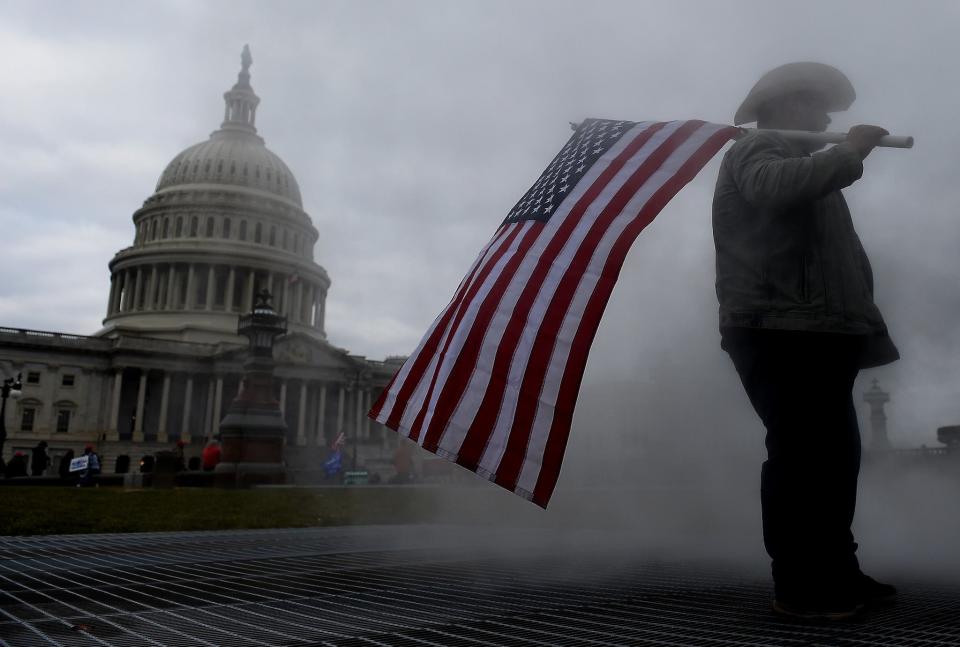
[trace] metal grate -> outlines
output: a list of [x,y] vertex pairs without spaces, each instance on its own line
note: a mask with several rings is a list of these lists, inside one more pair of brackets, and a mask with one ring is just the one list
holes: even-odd
[[[644,561],[612,551],[544,550],[544,537],[536,532],[501,532],[440,526],[375,527],[225,532],[0,538],[0,645],[186,645],[460,646],[665,645],[836,645],[911,646],[960,645],[960,586],[900,581],[901,600],[892,607],[873,611],[856,622],[836,625],[792,624],[777,620],[769,611],[771,593],[765,574],[717,564]],[[579,545],[597,545],[595,535]],[[512,547],[509,553],[496,552],[505,543]]]

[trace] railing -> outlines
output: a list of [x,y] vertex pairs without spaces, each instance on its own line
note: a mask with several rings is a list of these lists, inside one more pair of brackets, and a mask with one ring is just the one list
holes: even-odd
[[48,331],[2,327],[0,327],[0,334],[9,334],[26,336],[31,337],[52,338],[61,339],[69,341],[87,341],[92,340],[103,341],[103,339],[98,337]]
[[915,448],[903,448],[867,451],[866,454],[876,457],[894,457],[909,458],[929,456],[943,456],[953,453],[950,447],[924,447]]

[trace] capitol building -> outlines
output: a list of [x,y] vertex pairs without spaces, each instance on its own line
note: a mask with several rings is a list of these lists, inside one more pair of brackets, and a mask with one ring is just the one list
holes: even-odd
[[316,468],[330,442],[342,431],[347,439],[347,459],[368,467],[389,464],[399,436],[365,417],[368,410],[402,363],[402,357],[374,362],[331,344],[325,332],[325,304],[332,280],[313,256],[319,233],[303,208],[297,179],[280,157],[267,148],[255,125],[259,100],[250,83],[251,54],[245,47],[237,82],[224,94],[225,110],[222,124],[208,139],[182,150],[161,172],[155,190],[132,215],[135,232],[131,246],[119,250],[109,262],[110,283],[102,329],[90,336],[0,327],[0,370],[6,377],[22,374],[22,397],[6,402],[4,460],[45,440],[55,468],[58,457],[70,449],[79,454],[88,443],[98,448],[106,473],[113,472],[117,457],[128,456],[133,470],[140,459],[184,441],[186,457],[197,456],[217,429],[239,386],[248,341],[237,335],[238,316],[251,310],[255,293],[265,288],[273,295],[273,306],[288,319],[288,334],[276,341],[276,394],[288,428],[284,459],[291,470]]

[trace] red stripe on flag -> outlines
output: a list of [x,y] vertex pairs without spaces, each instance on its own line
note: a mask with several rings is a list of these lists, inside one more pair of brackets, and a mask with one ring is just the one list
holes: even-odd
[[518,396],[518,402],[506,449],[497,470],[496,482],[510,490],[515,489],[539,402],[539,397],[559,330],[588,265],[605,233],[639,190],[663,165],[668,159],[704,122],[689,121],[672,133],[654,152],[649,155],[621,188],[592,225],[565,272],[551,300],[534,343]]
[[[572,345],[558,394],[556,414],[550,431],[532,501],[545,508],[556,485],[571,425],[575,401],[581,384],[588,353],[598,327],[599,322],[630,247],[636,238],[681,188],[692,179],[726,142],[736,134],[737,129],[725,128],[712,135],[681,167],[676,174],[647,201],[637,218],[622,232],[612,249],[597,285],[589,301]],[[560,409],[560,403],[567,403],[567,408]]]
[[[552,262],[562,249],[587,209],[628,161],[654,133],[666,125],[658,122],[634,138],[600,174],[594,182],[577,201],[564,221],[547,244],[521,294],[520,301],[512,310],[507,330],[522,329],[528,311]],[[437,446],[453,412],[461,400],[479,356],[488,325],[504,292],[510,286],[507,281],[497,293],[491,291],[481,308],[483,319],[479,313],[477,319],[482,325],[475,324],[464,347],[468,351],[460,355],[438,399],[438,405],[422,445],[430,450]],[[509,346],[509,353],[498,349],[491,375],[500,379],[492,380],[486,391],[480,408],[465,437],[457,457],[457,463],[474,471],[492,430],[506,382],[506,377],[515,344],[511,345],[505,331],[504,339],[500,342],[499,349]],[[524,259],[518,258],[517,266]]]
[[[459,394],[453,402],[449,390],[451,383],[459,383],[463,381],[464,362],[463,358],[468,355],[475,356],[489,323],[505,289],[509,286],[519,265],[544,228],[542,223],[533,222],[524,235],[519,244],[517,250],[506,263],[479,307],[475,319],[468,332],[463,345],[464,352],[458,354],[453,367],[441,388],[433,418],[430,422],[422,446],[430,451],[436,451],[438,434],[434,431],[439,417],[443,421],[440,430],[444,428],[451,412],[459,401]],[[472,291],[469,301],[458,313],[439,359],[425,400],[411,428],[409,437],[414,440],[418,438],[436,386],[438,377],[450,345],[464,315],[476,296],[476,291]],[[515,231],[520,231],[521,224]],[[472,369],[472,361],[468,368]]]
[[[388,418],[384,425],[392,429],[399,430],[399,424],[413,391],[420,382],[435,352],[451,318],[457,312],[472,287],[474,292],[489,273],[491,269],[509,246],[517,232],[517,227],[510,230],[509,226],[499,228],[487,248],[496,243],[496,240],[509,230],[508,237],[503,244],[487,262],[482,261],[476,265],[461,284],[457,294],[445,310],[440,321],[415,358],[407,358],[414,363],[401,386]],[[392,380],[390,385],[381,395],[374,410],[378,416],[393,384]],[[481,275],[477,281],[470,281],[471,277],[479,271]],[[393,377],[395,381],[400,371]]]

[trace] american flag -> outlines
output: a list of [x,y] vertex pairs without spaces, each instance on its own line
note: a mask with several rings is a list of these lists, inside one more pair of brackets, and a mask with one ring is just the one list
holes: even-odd
[[665,205],[740,130],[701,121],[637,122],[591,119],[582,122],[565,146],[512,210],[480,253],[450,301],[367,415],[436,453],[545,508],[558,479],[589,349],[630,245]]

